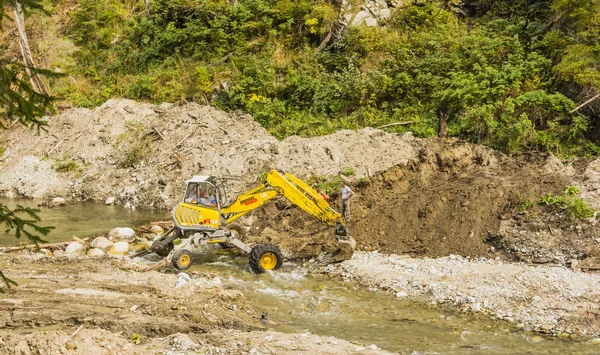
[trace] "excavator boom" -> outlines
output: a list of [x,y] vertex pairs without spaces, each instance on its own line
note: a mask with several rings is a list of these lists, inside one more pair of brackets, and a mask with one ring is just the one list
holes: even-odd
[[330,226],[335,226],[335,232],[340,249],[330,256],[330,260],[335,261],[345,260],[352,256],[355,248],[355,241],[347,235],[347,231],[341,214],[335,211],[323,197],[314,189],[307,184],[302,180],[288,173],[281,173],[276,170],[271,170],[266,177],[266,183],[238,196],[235,202],[221,209],[227,223],[230,223],[249,212],[260,207],[269,200],[279,195],[283,196],[291,202],[306,212]]

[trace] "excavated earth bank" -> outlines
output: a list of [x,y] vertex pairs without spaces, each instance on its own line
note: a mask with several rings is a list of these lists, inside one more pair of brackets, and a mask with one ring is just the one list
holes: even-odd
[[[61,197],[71,200],[104,200],[114,196],[116,203],[131,207],[169,208],[180,200],[186,178],[199,174],[236,175],[241,179],[232,182],[233,195],[258,184],[258,174],[272,168],[288,171],[304,179],[313,176],[330,178],[349,167],[356,173],[347,177],[356,194],[352,199],[352,217],[348,227],[360,249],[388,254],[406,254],[419,258],[404,265],[396,264],[394,255],[361,254],[327,272],[412,296],[429,294],[433,301],[454,304],[462,308],[509,320],[540,332],[598,334],[598,309],[591,306],[598,300],[590,285],[598,282],[591,274],[589,279],[564,268],[594,263],[600,255],[600,241],[596,216],[584,221],[570,218],[562,211],[550,210],[534,203],[549,193],[560,195],[568,185],[576,185],[581,191],[580,195],[593,207],[600,208],[600,161],[576,161],[565,164],[554,156],[535,153],[511,156],[458,140],[418,139],[409,134],[391,134],[375,129],[337,132],[329,136],[309,138],[291,137],[279,142],[247,115],[223,112],[195,104],[154,106],[126,100],[111,100],[95,110],[71,109],[49,119],[48,132],[36,133],[21,127],[2,133],[0,138],[5,151],[0,158],[0,191],[1,195],[47,199]],[[280,198],[241,220],[249,241],[276,242],[289,257],[310,259],[335,247],[332,231]],[[233,329],[250,332],[236,335],[246,340],[259,325],[249,314],[237,314],[216,325],[206,320],[199,321],[205,334]],[[414,274],[415,287],[371,277],[370,271],[393,263],[395,272]],[[46,267],[62,279],[74,278],[72,288],[81,289],[76,277],[70,275],[70,264],[59,260]],[[489,298],[462,290],[463,277],[477,279],[469,287],[488,291]],[[189,334],[186,322],[174,322],[172,330],[154,337],[171,337],[176,333]],[[475,275],[482,265],[461,257],[481,257],[493,282]],[[153,297],[154,293],[126,285],[127,297]],[[5,324],[3,338],[6,346],[15,346],[17,340]],[[15,269],[22,284],[35,285],[39,280]],[[121,328],[107,320],[97,320],[102,328],[114,334]],[[154,320],[133,320],[149,326],[140,332],[151,333]],[[559,269],[531,267],[531,263],[562,265]],[[187,339],[202,349],[208,337]],[[49,331],[58,336],[67,336],[64,326]],[[577,285],[563,284],[565,278],[582,279]],[[537,286],[544,282],[561,285],[551,289]],[[339,208],[338,196],[331,196],[333,208]],[[157,279],[174,276],[152,272]],[[503,277],[506,268],[517,277]],[[528,282],[516,281],[525,272]],[[534,206],[521,209],[528,200]],[[430,259],[455,255],[454,259]],[[27,325],[15,323],[15,330]],[[558,301],[564,311],[556,311]],[[507,295],[501,290],[516,290]],[[530,302],[541,306],[528,308]],[[502,264],[513,260],[520,264]],[[39,285],[40,292],[49,285]],[[193,297],[210,297],[201,293]],[[547,295],[557,292],[556,299]]]

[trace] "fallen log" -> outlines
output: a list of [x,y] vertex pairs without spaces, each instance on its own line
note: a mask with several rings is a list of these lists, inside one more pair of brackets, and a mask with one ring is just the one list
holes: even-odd
[[[69,244],[75,241],[68,241],[64,242],[51,243],[41,244],[37,245],[33,244],[22,246],[4,247],[0,247],[0,253],[5,253],[39,248],[42,249],[54,249],[68,246]],[[87,242],[91,239],[89,238],[79,239],[78,237],[76,241],[83,242]]]
[[167,259],[166,258],[162,260],[142,270],[142,272],[146,272],[155,270],[159,269],[159,268],[167,265],[168,263]]

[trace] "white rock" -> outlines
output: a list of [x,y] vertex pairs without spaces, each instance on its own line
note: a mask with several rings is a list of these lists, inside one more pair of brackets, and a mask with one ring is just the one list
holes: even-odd
[[127,255],[129,251],[129,243],[125,242],[117,242],[112,245],[112,246],[108,252],[108,254],[115,255]]
[[162,234],[164,233],[164,229],[161,227],[157,225],[153,225],[150,229],[152,233],[157,234],[163,235]]
[[369,349],[374,350],[378,350],[378,348],[375,344],[371,344],[369,347]]
[[176,276],[179,276],[177,277],[186,280],[184,281],[189,281],[191,280],[190,276],[186,273],[185,272],[181,272]]
[[395,296],[399,298],[405,297],[409,297],[408,296],[407,292],[403,291],[398,291],[400,292],[396,292]]
[[65,199],[60,197],[56,197],[51,201],[51,205],[54,206],[62,206],[66,205],[66,201]]
[[135,232],[133,229],[129,228],[115,228],[109,232],[109,239],[113,241],[114,242],[122,242],[120,241],[130,242],[134,240],[135,236]]
[[377,19],[376,19],[373,17],[367,17],[365,20],[365,24],[369,27],[376,27],[378,24]]
[[379,18],[382,19],[389,19],[391,16],[391,10],[389,9],[381,9],[379,13]]
[[87,255],[90,256],[104,256],[105,254],[106,253],[102,250],[98,248],[92,248],[88,250]]
[[86,251],[86,247],[81,244],[82,243],[76,242],[74,242],[69,244],[65,250],[65,254],[67,255],[71,255],[78,256],[85,255]]
[[364,11],[364,10],[357,13],[354,18],[351,25],[354,26],[362,24],[365,20],[366,18],[371,17],[371,15],[368,11]]
[[97,237],[91,242],[90,246],[93,248],[97,248],[104,252],[105,253],[109,251],[113,244],[114,243],[105,237]]
[[53,253],[54,256],[57,257],[63,256],[65,253],[64,251],[60,249],[56,249]]
[[108,197],[105,201],[105,205],[111,205],[115,203],[116,199],[115,197]]

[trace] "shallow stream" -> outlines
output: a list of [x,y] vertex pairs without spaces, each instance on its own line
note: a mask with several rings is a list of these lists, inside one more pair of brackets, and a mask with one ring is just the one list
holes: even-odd
[[[269,329],[283,332],[310,333],[337,337],[369,346],[373,344],[380,348],[394,352],[416,354],[600,354],[600,343],[584,342],[542,337],[536,334],[519,331],[504,322],[484,320],[436,306],[426,306],[382,292],[371,292],[350,283],[324,276],[310,276],[302,266],[287,262],[281,270],[261,275],[255,275],[249,272],[246,258],[216,247],[195,254],[195,263],[189,271],[216,275],[225,283],[243,292],[250,303],[256,310],[264,314]],[[52,209],[41,207],[42,225],[53,225],[57,228],[45,239],[51,242],[70,240],[74,234],[81,238],[98,233],[106,232],[115,227],[134,227],[153,220],[168,220],[168,213],[164,211],[132,210],[95,203],[80,203]],[[37,202],[29,200],[12,200],[2,199],[0,203],[13,208],[18,204],[29,207],[37,207]],[[7,234],[2,227],[0,231],[0,245],[14,244],[14,234]]]

